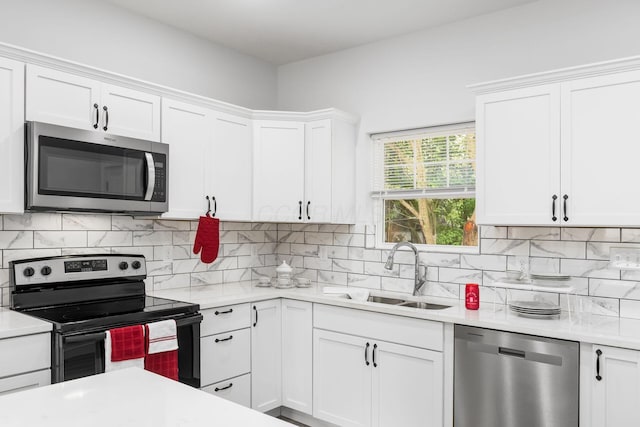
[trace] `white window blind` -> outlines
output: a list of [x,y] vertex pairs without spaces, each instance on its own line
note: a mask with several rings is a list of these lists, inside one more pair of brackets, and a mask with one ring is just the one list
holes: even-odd
[[475,190],[475,135],[474,122],[460,124],[372,135],[374,143],[374,155],[372,195],[378,198],[406,198],[423,197],[438,198],[461,197],[473,197]]

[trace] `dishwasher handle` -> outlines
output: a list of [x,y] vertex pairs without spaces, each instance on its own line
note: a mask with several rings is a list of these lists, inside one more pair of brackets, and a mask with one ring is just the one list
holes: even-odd
[[525,358],[527,356],[526,355],[525,351],[510,348],[504,347],[498,347],[498,353],[503,355],[517,357],[521,358]]

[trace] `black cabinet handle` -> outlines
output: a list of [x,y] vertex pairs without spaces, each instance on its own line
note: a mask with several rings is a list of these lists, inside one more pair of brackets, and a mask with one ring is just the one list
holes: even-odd
[[108,107],[107,106],[103,106],[103,108],[105,116],[105,123],[103,129],[105,131],[109,130],[108,129],[109,119]]
[[216,387],[214,390],[216,392],[228,389],[232,387],[233,385],[233,383],[229,383],[229,385],[220,388]]
[[552,197],[552,221],[557,221],[556,210],[556,201],[558,197],[554,194]]
[[302,203],[304,202],[300,201],[299,202],[299,215],[298,219],[301,220],[302,220]]
[[310,205],[310,203],[312,202],[308,201],[307,203],[306,210],[306,215],[308,220],[312,219],[310,217],[309,211]]
[[365,348],[365,362],[366,366],[369,366],[368,354],[368,350],[369,350],[370,345],[367,341]]
[[256,326],[258,322],[258,312],[256,307],[254,304],[253,309],[255,313],[255,322],[253,323],[253,327],[257,327]]
[[94,129],[97,129],[99,125],[99,106],[96,102],[93,106],[95,110],[95,121],[93,125]]
[[563,209],[564,217],[563,219],[566,223],[569,219],[567,215],[567,203],[568,195],[565,194],[563,197],[564,201],[563,202]]
[[215,313],[213,314],[217,315],[224,314],[228,314],[233,312],[233,309],[232,308],[224,311],[215,311]]
[[374,344],[373,349],[373,354],[372,352],[373,357],[372,358],[373,362],[373,366],[376,367],[378,366],[376,360],[377,344]]
[[231,340],[233,339],[233,335],[230,335],[229,337],[222,339],[215,338],[217,339],[215,339],[215,343],[217,343]]
[[599,349],[597,349],[596,352],[597,357],[596,364],[596,377],[595,377],[597,381],[601,381],[602,380],[602,376],[600,374],[600,356],[602,355],[602,351]]

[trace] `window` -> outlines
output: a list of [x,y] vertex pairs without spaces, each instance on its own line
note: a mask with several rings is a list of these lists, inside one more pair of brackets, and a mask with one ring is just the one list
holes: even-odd
[[416,244],[478,247],[478,233],[475,221],[475,131],[473,122],[415,130],[372,135],[375,149],[373,195],[376,200],[378,223],[378,240],[381,244],[408,241]]

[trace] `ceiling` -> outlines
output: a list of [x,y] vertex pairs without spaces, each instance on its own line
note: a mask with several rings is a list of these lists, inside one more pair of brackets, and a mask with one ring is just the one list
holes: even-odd
[[404,34],[457,21],[534,1],[530,0],[178,0],[104,0],[142,15],[239,51],[279,65],[321,55]]

